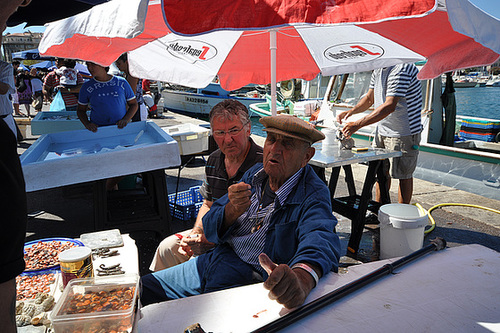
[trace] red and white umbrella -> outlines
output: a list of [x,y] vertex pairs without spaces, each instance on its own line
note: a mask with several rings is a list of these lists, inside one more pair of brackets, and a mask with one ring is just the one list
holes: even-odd
[[429,79],[451,70],[491,64],[500,57],[500,21],[485,13],[466,0],[339,0],[335,1],[313,0],[284,1],[280,0],[203,0],[189,1],[165,0],[161,3],[156,0],[113,0],[77,16],[49,24],[39,48],[42,54],[93,61],[108,66],[123,52],[128,51],[131,72],[134,76],[200,88],[206,86],[218,75],[222,87],[230,91],[250,83],[269,84],[275,89],[275,82],[296,78],[311,79],[320,73],[324,76],[369,70],[401,63],[428,60],[419,75],[420,79]]

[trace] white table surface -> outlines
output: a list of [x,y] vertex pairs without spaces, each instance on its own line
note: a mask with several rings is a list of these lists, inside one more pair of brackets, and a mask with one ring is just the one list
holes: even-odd
[[[479,245],[466,245],[431,253],[397,270],[397,274],[385,277],[344,298],[312,315],[286,328],[283,332],[385,332],[500,332],[500,253]],[[137,331],[142,333],[153,332],[181,332],[191,324],[200,323],[205,332],[249,332],[262,326],[288,312],[277,303],[270,300],[261,283],[142,307]],[[341,275],[332,273],[324,277],[308,297],[309,302],[370,272],[395,259],[390,259],[349,267],[349,272]],[[257,319],[252,316],[264,310]]]
[[336,145],[324,150],[321,144],[317,144],[313,146],[317,149],[309,164],[325,168],[347,165],[384,159],[401,156],[402,152],[385,149],[368,147],[368,151],[360,152],[355,152],[351,150],[345,150],[339,149]]

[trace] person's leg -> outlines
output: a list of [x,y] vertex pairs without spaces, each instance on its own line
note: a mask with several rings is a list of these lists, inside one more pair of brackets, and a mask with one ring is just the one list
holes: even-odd
[[[391,140],[387,140],[391,138],[384,137],[376,133],[372,145],[374,147],[379,148],[394,149]],[[391,178],[390,173],[391,165],[388,159],[382,161],[382,167],[386,176],[387,181],[386,183],[387,189],[390,189],[391,183]],[[381,191],[379,182],[377,180],[375,190],[375,201],[381,202]]]
[[140,298],[143,306],[160,301],[164,301],[186,297],[201,294],[201,280],[198,272],[197,263],[198,256],[186,262],[164,270],[146,275],[141,278],[142,288]]
[[19,102],[18,94],[16,93],[12,94],[11,94],[13,106],[14,107],[15,115],[22,115],[20,111]]
[[400,142],[399,146],[402,156],[394,159],[391,174],[393,178],[399,179],[398,196],[398,202],[401,203],[410,204],[412,198],[413,188],[413,174],[416,168],[418,157],[418,147],[420,140],[420,134],[418,134],[397,138]]
[[410,204],[412,196],[413,188],[413,178],[408,178],[410,179],[400,179],[399,182],[398,197],[398,201],[399,203],[403,203]]
[[0,323],[1,331],[7,333],[13,333],[17,332],[17,329],[15,319],[16,288],[15,278],[0,284]]
[[189,260],[190,257],[186,256],[182,254],[178,251],[180,243],[180,239],[177,235],[184,237],[188,235],[192,231],[190,229],[174,235],[169,236],[162,241],[157,248],[153,259],[149,269],[154,272],[155,272],[174,266]]
[[28,103],[23,105],[25,105],[25,107],[28,117],[31,117],[30,112],[30,104]]

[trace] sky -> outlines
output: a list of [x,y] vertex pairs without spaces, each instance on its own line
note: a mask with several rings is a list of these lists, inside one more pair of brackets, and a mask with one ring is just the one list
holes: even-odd
[[[497,0],[469,0],[474,4],[481,9],[495,17],[500,19],[500,6]],[[24,23],[14,27],[7,28],[2,34],[11,33],[20,33],[29,30],[32,32],[44,32],[45,28],[44,26],[31,26],[26,28]]]

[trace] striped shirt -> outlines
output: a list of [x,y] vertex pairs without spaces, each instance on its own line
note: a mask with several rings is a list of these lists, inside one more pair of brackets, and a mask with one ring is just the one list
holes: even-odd
[[[46,86],[46,89],[50,91],[54,88],[60,85],[60,75],[53,71],[46,75],[44,82],[44,86]],[[61,94],[65,103],[66,108],[78,106],[78,93],[73,93],[61,92]],[[80,85],[84,83],[84,79],[80,73],[77,73],[77,85]]]
[[417,134],[422,131],[421,119],[422,99],[421,84],[417,78],[418,70],[414,64],[401,64],[390,67],[374,70],[371,77],[370,89],[374,89],[374,107],[377,108],[385,102],[387,96],[395,96],[399,98],[395,111],[380,121],[377,126],[378,133],[383,136],[390,137],[399,137]]
[[[267,231],[277,202],[282,206],[285,202],[291,192],[297,184],[303,172],[303,167],[293,175],[275,192],[276,196],[274,202],[262,208],[262,200],[263,188],[268,177],[263,168],[254,175],[251,186],[256,189],[251,198],[251,203],[247,211],[240,216],[235,223],[235,227],[228,242],[240,259],[249,264],[256,270],[262,274],[264,271],[259,263],[258,257],[264,250]],[[252,231],[256,225],[261,225],[260,229]]]
[[225,156],[220,149],[216,150],[209,157],[205,169],[205,173],[206,177],[200,190],[200,194],[208,201],[214,201],[225,195],[227,192],[228,187],[238,182],[246,171],[257,163],[262,162],[263,158],[263,149],[259,146],[249,137],[250,144],[250,148],[244,161],[234,176],[230,179],[227,173],[224,160]]

